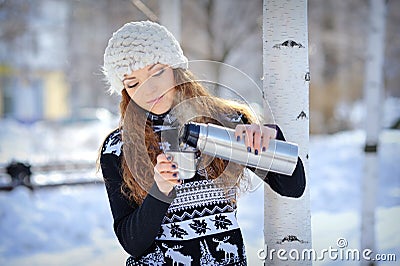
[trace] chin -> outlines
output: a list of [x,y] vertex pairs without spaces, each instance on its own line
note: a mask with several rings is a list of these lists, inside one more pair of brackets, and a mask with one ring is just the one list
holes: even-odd
[[150,113],[151,112],[158,115],[162,114],[168,111],[170,109],[168,108],[152,108],[154,109],[150,109]]

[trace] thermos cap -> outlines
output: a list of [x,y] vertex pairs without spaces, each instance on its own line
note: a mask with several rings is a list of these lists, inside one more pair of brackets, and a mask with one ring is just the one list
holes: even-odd
[[197,146],[198,141],[200,132],[200,126],[193,123],[187,123],[189,124],[185,124],[184,129],[183,135],[181,137],[181,142],[185,143],[192,147],[196,148]]

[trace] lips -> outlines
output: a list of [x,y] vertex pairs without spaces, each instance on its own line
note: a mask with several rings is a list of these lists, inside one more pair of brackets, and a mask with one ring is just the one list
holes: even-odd
[[151,104],[155,104],[159,102],[164,96],[165,95],[162,95],[158,97],[146,102],[146,103]]

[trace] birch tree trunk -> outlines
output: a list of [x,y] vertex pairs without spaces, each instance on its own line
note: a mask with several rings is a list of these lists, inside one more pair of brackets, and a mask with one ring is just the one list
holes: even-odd
[[[266,113],[268,113],[269,103],[273,116],[273,122],[279,125],[288,141],[298,143],[300,156],[304,164],[306,176],[308,176],[309,111],[309,88],[308,41],[307,14],[307,0],[264,0],[263,5],[263,90]],[[293,259],[289,253],[291,249],[296,249],[300,257],[304,249],[311,249],[311,225],[309,192],[308,185],[302,197],[298,199],[283,197],[272,191],[269,186],[265,186],[264,203],[264,230],[266,259],[265,264],[270,265],[312,265],[312,259],[299,260]],[[280,259],[278,249],[285,249],[287,254],[281,254]],[[271,254],[274,248],[275,253]]]
[[[382,84],[385,35],[386,5],[383,0],[370,0],[369,33],[367,44],[367,49],[365,71],[364,94],[364,99],[366,106],[365,128],[366,132],[364,175],[362,186],[361,226],[361,250],[368,249],[375,251],[375,213],[378,177],[378,161],[377,150],[381,125]],[[362,265],[374,265],[374,263],[367,261],[362,261]]]
[[177,40],[179,43],[181,39],[181,0],[159,0],[160,16],[160,23],[166,27],[174,36]]

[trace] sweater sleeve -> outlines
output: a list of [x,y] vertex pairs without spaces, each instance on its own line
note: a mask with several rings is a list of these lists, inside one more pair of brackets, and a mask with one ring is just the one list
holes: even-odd
[[[305,174],[303,164],[300,158],[298,157],[297,165],[292,175],[286,175],[258,169],[248,167],[252,171],[258,176],[264,180],[274,191],[283,196],[296,198],[301,197],[304,192],[306,184]],[[274,128],[277,130],[277,135],[276,139],[279,140],[285,141],[285,138],[279,126],[275,125],[267,124],[266,126]]]
[[114,231],[121,245],[131,256],[136,257],[143,255],[146,251],[153,243],[160,229],[161,224],[169,206],[173,199],[173,196],[167,197],[159,191],[155,183],[141,205],[128,201],[121,191],[122,180],[121,165],[122,155],[117,155],[114,153],[105,153],[103,147],[100,159],[100,163],[112,214],[114,222]]

